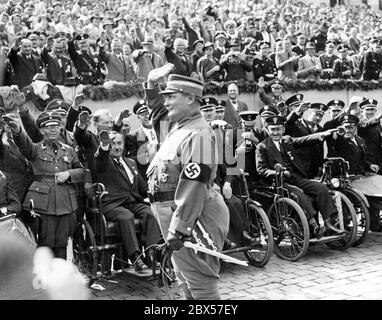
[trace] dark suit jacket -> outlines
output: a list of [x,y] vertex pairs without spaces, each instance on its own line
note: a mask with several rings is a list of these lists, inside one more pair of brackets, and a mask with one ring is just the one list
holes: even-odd
[[136,161],[138,170],[143,179],[147,181],[146,172],[150,163],[146,162],[146,154],[148,141],[149,141],[147,137],[141,128],[135,132],[126,136],[125,141],[125,151],[124,156],[132,159]]
[[[7,209],[7,214],[20,214],[21,210],[21,205],[20,200],[10,180],[8,175],[5,173],[0,171],[0,207],[6,207]],[[0,217],[2,217],[2,213],[0,213]]]
[[225,109],[225,113],[224,120],[234,127],[232,128],[237,128],[241,127],[239,113],[243,111],[247,111],[248,107],[245,103],[238,100],[238,107],[237,112],[235,109],[232,104],[229,98],[226,102]]
[[190,57],[186,55],[185,56],[185,61],[178,55],[169,47],[165,47],[165,56],[167,60],[168,63],[172,63],[175,67],[173,73],[189,77],[191,74],[193,69],[193,65]]
[[97,181],[104,184],[108,194],[104,199],[104,213],[106,213],[128,201],[135,202],[143,202],[147,195],[147,191],[148,189],[147,184],[139,174],[135,161],[131,159],[123,157],[123,159],[135,177],[132,185],[125,170],[121,170],[119,166],[110,155],[109,151],[105,151],[98,147],[95,157],[95,165]]
[[31,58],[29,61],[22,52],[17,52],[16,48],[12,48],[8,56],[14,70],[14,74],[13,83],[14,84],[18,85],[20,89],[32,83],[32,80],[36,73],[44,73],[44,68],[43,63],[41,59],[31,54]]
[[41,52],[41,57],[43,61],[46,66],[47,79],[54,85],[64,85],[65,79],[69,77],[73,77],[73,66],[71,61],[69,58],[62,56],[58,57],[50,52],[45,48]]
[[[274,165],[278,163],[285,166],[285,163],[280,152],[275,145],[270,137],[269,137],[257,145],[256,153],[257,169],[258,173],[264,178],[269,181],[269,178],[275,175]],[[290,162],[294,167],[288,169],[291,173],[293,179],[304,178],[308,178],[307,174],[304,169],[304,167],[296,152],[296,148],[303,146],[308,146],[315,143],[319,138],[319,134],[313,134],[308,136],[297,138],[286,136],[281,139],[284,146],[286,154],[289,158]]]
[[[323,147],[323,143],[317,142],[317,144],[313,146],[299,148],[296,152],[298,156],[301,161],[303,166],[306,173],[309,178],[313,178],[319,175],[319,167],[321,167],[323,163],[323,155],[324,151]],[[285,134],[294,137],[301,137],[309,135],[313,133],[311,129],[307,126],[307,122],[303,119],[299,118],[296,113],[292,112],[292,113],[288,115],[288,119],[286,125],[286,130]],[[318,125],[318,132],[324,131],[322,127]]]

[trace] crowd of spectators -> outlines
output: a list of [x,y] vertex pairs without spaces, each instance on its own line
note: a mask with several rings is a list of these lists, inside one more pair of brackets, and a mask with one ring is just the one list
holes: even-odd
[[381,16],[366,5],[347,6],[343,5],[307,4],[300,1],[282,0],[267,1],[203,0],[141,1],[109,0],[103,1],[78,0],[74,2],[65,0],[54,2],[49,0],[37,1],[10,0],[0,3],[0,86],[16,84],[21,88],[29,84],[37,72],[44,74],[52,85],[101,84],[106,81],[127,82],[138,80],[146,81],[149,72],[169,62],[175,65],[173,73],[198,78],[205,82],[215,82],[240,80],[269,82],[275,79],[295,81],[299,79],[319,80],[332,79],[379,80],[382,67],[381,42],[382,36]]

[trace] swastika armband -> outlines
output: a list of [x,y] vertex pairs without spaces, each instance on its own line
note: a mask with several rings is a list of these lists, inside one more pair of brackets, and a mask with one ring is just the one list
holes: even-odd
[[204,183],[208,183],[210,178],[211,173],[211,169],[208,165],[192,162],[190,162],[184,166],[181,176],[182,180],[183,179],[198,181]]

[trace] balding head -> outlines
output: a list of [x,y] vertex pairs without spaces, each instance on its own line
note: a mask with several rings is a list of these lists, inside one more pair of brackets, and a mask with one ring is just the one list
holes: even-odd
[[111,43],[111,50],[116,54],[120,54],[122,51],[122,43],[118,38],[114,38]]
[[227,91],[227,93],[230,99],[232,100],[236,100],[239,94],[239,90],[236,84],[232,83],[228,86]]
[[113,122],[112,117],[110,110],[106,109],[101,109],[94,112],[93,117],[93,123],[96,128],[98,133],[103,130],[106,130],[111,131],[113,126]]
[[32,48],[32,44],[30,40],[28,39],[22,39],[20,45],[21,52],[26,55],[27,55],[31,54]]

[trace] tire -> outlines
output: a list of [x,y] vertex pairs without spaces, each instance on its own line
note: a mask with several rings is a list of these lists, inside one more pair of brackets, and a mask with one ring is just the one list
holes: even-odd
[[370,228],[370,214],[367,205],[364,200],[355,190],[351,189],[345,189],[341,192],[346,196],[347,196],[353,205],[354,206],[357,219],[357,233],[356,238],[351,247],[356,247],[364,242],[369,232]]
[[[341,199],[341,203],[342,207],[345,233],[345,237],[335,241],[327,243],[327,246],[333,249],[342,250],[349,248],[353,244],[356,239],[357,233],[357,225],[358,225],[356,213],[354,207],[348,197],[341,192],[337,191]],[[341,229],[339,220],[338,215],[333,215],[329,218],[331,222],[336,228]]]
[[97,273],[98,255],[96,250],[92,250],[91,247],[95,248],[96,244],[95,237],[92,229],[88,221],[84,220],[78,224],[73,234],[73,262],[79,269],[83,273],[91,279],[96,277]]
[[161,277],[162,283],[165,289],[166,294],[169,300],[179,300],[183,298],[182,290],[176,278],[175,272],[171,260],[171,250],[165,249],[162,254],[161,263],[160,261]]
[[249,221],[251,222],[249,230],[250,234],[255,236],[255,238],[260,240],[260,243],[249,250],[244,251],[244,254],[247,259],[249,264],[253,266],[260,267],[264,267],[268,262],[272,254],[273,250],[273,241],[272,228],[267,215],[264,210],[253,202],[249,200],[247,204],[247,209]]
[[282,259],[290,261],[297,261],[305,255],[308,249],[310,234],[307,219],[301,207],[294,201],[288,198],[281,198],[277,200],[277,202],[273,203],[268,212],[269,220],[271,224],[274,242],[274,251]]

